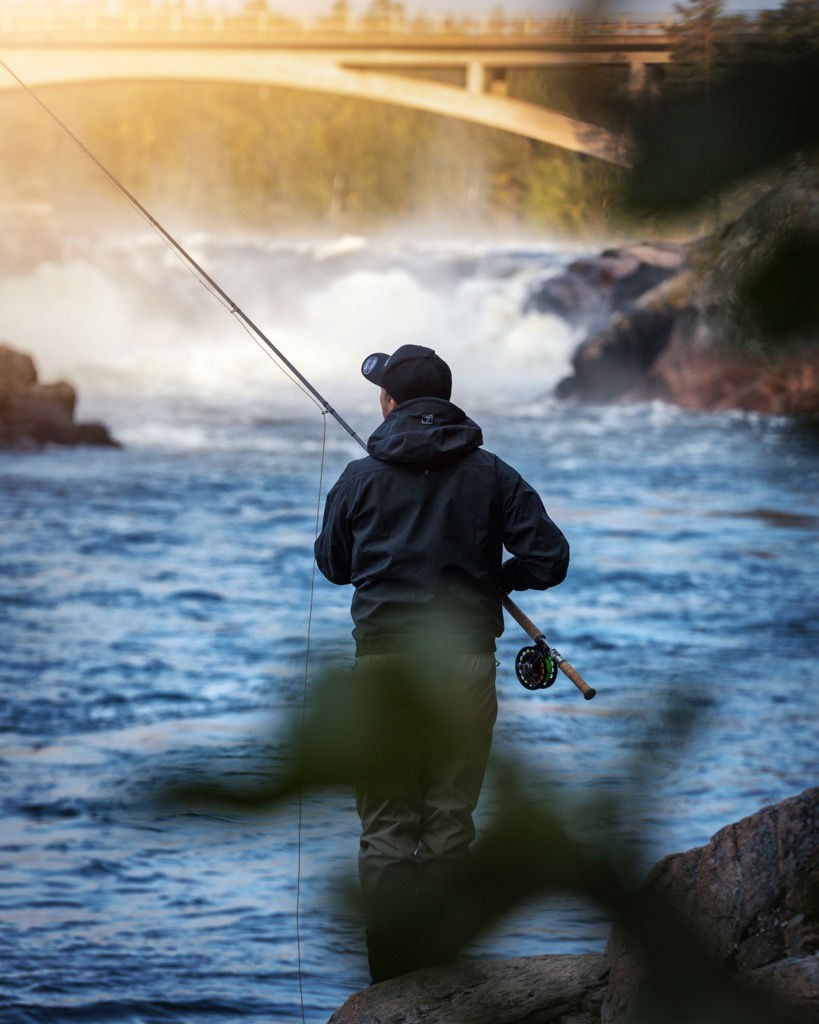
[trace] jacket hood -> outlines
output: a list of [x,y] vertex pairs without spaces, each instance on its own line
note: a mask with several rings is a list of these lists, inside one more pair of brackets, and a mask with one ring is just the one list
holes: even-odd
[[409,400],[393,410],[369,438],[367,448],[371,456],[381,461],[429,467],[455,463],[483,444],[481,428],[459,408],[450,402],[440,398],[426,397]]

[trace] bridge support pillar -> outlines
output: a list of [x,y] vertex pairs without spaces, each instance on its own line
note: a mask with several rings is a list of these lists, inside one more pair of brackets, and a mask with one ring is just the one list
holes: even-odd
[[492,68],[489,74],[489,90],[490,94],[503,97],[508,94],[508,87],[507,72],[505,68]]
[[649,79],[649,65],[642,62],[629,62],[629,74],[628,89],[632,97],[636,97],[644,93],[648,87]]
[[485,69],[483,61],[470,61],[467,65],[466,86],[467,92],[473,94],[483,94],[485,85]]

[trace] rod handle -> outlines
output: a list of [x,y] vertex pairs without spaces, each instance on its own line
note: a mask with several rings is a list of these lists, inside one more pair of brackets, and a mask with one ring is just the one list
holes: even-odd
[[561,660],[558,666],[563,673],[569,678],[580,691],[586,700],[592,700],[596,695],[596,690],[587,684],[578,671],[566,660]]
[[508,595],[503,595],[502,600],[503,606],[515,620],[530,637],[534,641],[544,638],[542,632],[528,617],[516,603],[512,601]]

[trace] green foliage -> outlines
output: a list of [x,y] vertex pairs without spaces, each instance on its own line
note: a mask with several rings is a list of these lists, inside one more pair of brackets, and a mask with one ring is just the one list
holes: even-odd
[[[544,154],[534,158],[532,169],[526,181],[525,208],[532,221],[545,218],[551,210],[557,211],[556,225],[563,234],[579,236],[591,235],[609,210],[619,191],[621,174],[612,168],[603,168],[594,161],[578,159],[570,160],[554,154]],[[588,197],[591,193],[599,195],[600,215],[589,221]]]
[[777,167],[803,153],[808,161],[819,144],[819,108],[815,101],[816,83],[819,79],[819,0],[787,0],[779,10],[760,13],[755,32],[742,31],[720,13],[722,0],[692,0],[686,5],[676,5],[681,18],[672,31],[676,38],[674,57],[661,98],[637,111],[635,130],[639,158],[632,183],[632,201],[637,207],[650,210],[679,210],[694,204],[715,191]]
[[761,265],[745,276],[740,284],[737,306],[750,336],[786,340],[806,337],[819,323],[819,290],[815,287],[819,277],[819,233],[811,233],[800,226],[765,249]]
[[780,7],[774,10],[760,12],[758,20],[759,30],[768,58],[783,61],[795,55],[819,51],[819,0],[786,0]]
[[779,352],[786,356],[819,340],[819,301],[815,284],[819,270],[819,171],[804,170],[788,175],[784,181],[761,196],[731,225],[698,246],[697,260],[702,304],[707,310],[714,334],[730,345],[764,350],[767,357]]

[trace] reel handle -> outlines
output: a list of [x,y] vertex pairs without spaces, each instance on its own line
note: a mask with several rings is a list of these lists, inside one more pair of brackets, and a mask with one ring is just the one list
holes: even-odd
[[508,596],[504,595],[502,599],[503,606],[515,620],[538,646],[544,649],[560,669],[573,683],[580,691],[586,700],[593,699],[597,691],[588,685],[578,671],[553,648],[551,648],[542,632]]

